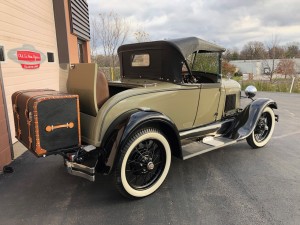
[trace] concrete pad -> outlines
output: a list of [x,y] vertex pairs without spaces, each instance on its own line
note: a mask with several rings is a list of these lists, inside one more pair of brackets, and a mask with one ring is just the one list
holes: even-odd
[[14,158],[16,159],[21,156],[21,155],[27,151],[27,149],[24,145],[19,142],[17,142],[13,144]]

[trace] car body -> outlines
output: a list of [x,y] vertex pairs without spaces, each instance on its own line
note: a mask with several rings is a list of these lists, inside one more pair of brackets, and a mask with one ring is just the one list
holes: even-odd
[[[117,188],[124,196],[136,198],[143,197],[151,194],[157,190],[166,177],[171,163],[171,155],[184,160],[221,147],[246,139],[253,148],[263,147],[270,139],[274,129],[274,121],[279,118],[272,110],[277,108],[276,102],[267,98],[254,100],[242,110],[240,105],[241,93],[241,85],[232,79],[222,78],[221,71],[221,59],[222,53],[225,49],[215,44],[193,37],[179,39],[148,42],[124,45],[118,48],[118,53],[120,61],[121,81],[108,81],[109,96],[101,107],[92,113],[84,103],[88,97],[89,93],[96,94],[87,88],[82,90],[69,88],[69,91],[80,95],[82,141],[86,145],[74,153],[66,153],[61,152],[65,159],[68,171],[72,174],[94,180],[96,172],[107,174],[114,173]],[[94,64],[77,64],[70,71],[70,76],[74,73],[88,73],[89,69],[96,72],[97,68]],[[77,81],[80,87],[88,80],[87,76],[78,76]]]

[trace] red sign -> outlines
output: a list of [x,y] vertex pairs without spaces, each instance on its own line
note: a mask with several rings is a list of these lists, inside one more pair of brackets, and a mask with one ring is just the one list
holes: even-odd
[[8,52],[8,57],[15,62],[20,64],[23,69],[36,69],[40,68],[40,64],[44,62],[46,58],[46,57],[41,51],[37,50],[31,45],[22,45],[24,46],[18,48],[12,49]]
[[33,62],[36,61],[41,61],[41,57],[40,53],[31,51],[17,51],[17,56],[18,60]]
[[36,69],[40,67],[40,64],[29,64],[31,65],[27,64],[21,64],[22,68],[25,69]]
[[[40,63],[41,59],[41,57],[40,53],[31,51],[17,51],[17,57],[19,61],[36,62]],[[40,67],[40,64],[27,64],[21,63],[22,68],[25,69],[36,69]]]

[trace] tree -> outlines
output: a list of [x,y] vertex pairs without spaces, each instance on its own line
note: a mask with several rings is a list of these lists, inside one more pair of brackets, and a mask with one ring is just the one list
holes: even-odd
[[235,60],[239,60],[239,53],[238,49],[234,48],[235,49],[227,49],[223,54],[223,58],[227,61]]
[[145,42],[150,41],[150,38],[148,33],[146,32],[141,28],[140,28],[135,32],[134,33],[134,34],[136,41],[140,43],[141,42]]
[[300,53],[299,44],[300,43],[294,42],[287,44],[285,51],[285,57],[288,58],[293,58],[300,57]]
[[229,76],[234,74],[236,71],[236,67],[228,62],[229,61],[224,60],[223,62],[222,60],[222,74],[226,76],[229,75]]
[[92,19],[91,28],[97,34],[92,35],[94,46],[93,44],[93,48],[98,45],[98,40],[102,48],[104,55],[110,59],[111,76],[112,81],[114,79],[114,75],[116,64],[118,60],[117,55],[117,48],[124,43],[128,35],[130,29],[129,22],[122,18],[115,12],[111,12],[109,13],[101,13],[96,17]]
[[93,61],[96,56],[97,56],[97,48],[99,44],[99,40],[98,36],[99,28],[97,19],[94,17],[92,17],[90,22],[91,30],[90,46],[91,50],[91,56]]
[[296,74],[295,66],[295,62],[291,59],[281,59],[276,68],[276,72],[281,74],[285,75],[285,80],[287,76],[288,75],[292,76],[292,75]]
[[258,41],[251,41],[244,45],[244,46],[240,54],[241,59],[248,60],[260,59],[264,59],[265,58],[267,54],[266,49],[263,43]]
[[[274,72],[275,72],[275,59],[279,59],[283,57],[284,55],[284,50],[279,44],[279,39],[277,35],[273,35],[271,39],[266,45],[267,47],[268,57],[266,58],[265,59],[263,63],[264,64],[264,68],[267,68],[269,71],[268,76],[269,74],[269,80],[272,81]],[[268,60],[269,59],[271,60]]]
[[232,55],[232,59],[230,60],[239,60],[240,59],[240,55],[238,49],[233,49]]
[[97,64],[98,66],[103,67],[110,67],[110,61],[111,61],[109,56],[105,56],[101,54],[99,54],[94,57],[93,58],[93,62]]

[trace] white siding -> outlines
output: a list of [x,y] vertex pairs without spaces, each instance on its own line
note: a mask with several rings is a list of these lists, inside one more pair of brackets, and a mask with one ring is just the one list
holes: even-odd
[[[15,137],[12,110],[11,97],[12,93],[18,90],[44,88],[59,89],[59,68],[57,48],[55,26],[53,11],[53,5],[52,0],[7,0],[5,1],[0,1],[0,45],[4,46],[5,56],[5,61],[1,63],[4,85],[6,96],[8,112],[12,137]],[[47,52],[51,52],[54,53],[54,63],[51,63],[46,60],[42,63],[38,69],[23,69],[20,64],[10,59],[7,54],[11,49],[20,48],[25,44],[32,45],[35,49],[47,56]],[[13,138],[13,142],[15,142],[16,138]]]
[[[263,75],[264,71],[264,68],[271,67],[272,67],[273,61],[272,59],[269,59],[265,60],[234,60],[229,62],[234,65],[243,73],[251,73],[255,76]],[[294,58],[293,60],[295,63],[295,69],[297,74],[300,74],[300,59],[298,58]],[[275,59],[274,61],[274,65],[275,69],[280,61],[280,59]]]

